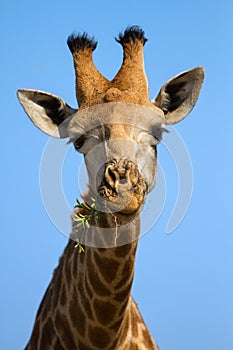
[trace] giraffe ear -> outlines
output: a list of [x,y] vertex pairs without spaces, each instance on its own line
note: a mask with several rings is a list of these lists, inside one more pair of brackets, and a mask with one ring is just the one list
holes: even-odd
[[199,96],[199,95],[204,78],[204,71],[203,67],[198,67],[191,70],[182,73],[176,76],[163,85],[158,95],[153,102],[156,106],[163,110],[165,116],[166,124],[174,124],[180,121],[186,117],[191,111],[195,105]]
[[73,109],[68,105],[60,98],[52,94],[41,91],[36,90],[24,89],[19,89],[17,92],[18,99],[27,114],[33,123],[41,130],[47,134],[54,137],[60,138],[64,138],[68,137],[67,128],[67,122],[70,118],[77,110]]

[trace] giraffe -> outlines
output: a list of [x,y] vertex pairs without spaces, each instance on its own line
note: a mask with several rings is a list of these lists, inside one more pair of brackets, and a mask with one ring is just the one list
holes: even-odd
[[[154,187],[156,180],[157,145],[161,139],[166,124],[174,124],[185,118],[193,108],[198,98],[204,77],[204,68],[197,67],[176,76],[163,85],[157,97],[151,101],[148,95],[148,84],[144,69],[143,47],[147,40],[143,31],[139,26],[129,27],[115,39],[123,46],[123,62],[117,74],[111,81],[107,79],[98,71],[93,62],[92,54],[98,43],[86,33],[69,36],[67,43],[73,57],[76,80],[76,93],[79,109],[73,109],[60,98],[52,94],[36,90],[22,89],[18,90],[18,98],[28,116],[39,129],[51,136],[59,138],[69,138],[77,151],[84,155],[89,180],[87,192],[83,196],[85,206],[79,206],[73,215],[73,231],[38,310],[31,336],[25,350],[146,350],[159,349],[148,329],[131,294],[137,246],[140,232],[140,213],[146,196]],[[77,217],[87,217],[87,224],[80,226],[77,222]],[[79,252],[75,247],[74,240],[82,245],[84,252]],[[95,205],[91,205],[94,197]]]

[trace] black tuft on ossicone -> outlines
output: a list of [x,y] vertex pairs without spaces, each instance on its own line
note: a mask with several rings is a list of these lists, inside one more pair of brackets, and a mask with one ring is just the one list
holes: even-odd
[[128,43],[131,41],[135,42],[138,40],[143,42],[143,46],[145,44],[148,39],[146,37],[145,39],[145,34],[144,32],[139,26],[135,25],[130,27],[129,28],[128,26],[124,32],[119,34],[118,38],[115,38],[117,42],[121,44],[122,46],[124,43]]
[[90,49],[93,51],[94,51],[97,45],[97,41],[95,41],[94,37],[89,37],[87,33],[85,31],[83,34],[79,34],[75,35],[74,33],[69,36],[67,40],[67,44],[72,54],[80,50],[87,49],[85,48]]

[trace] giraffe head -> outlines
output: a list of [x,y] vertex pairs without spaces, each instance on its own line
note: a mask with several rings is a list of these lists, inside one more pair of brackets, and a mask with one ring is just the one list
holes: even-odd
[[117,41],[122,45],[124,53],[123,62],[121,67],[113,80],[109,81],[96,69],[92,59],[92,53],[96,47],[97,43],[85,33],[81,35],[71,35],[67,42],[73,56],[76,79],[76,93],[79,109],[73,109],[57,96],[37,90],[19,89],[18,94],[19,100],[28,115],[35,125],[44,132],[52,136],[60,138],[69,138],[74,144],[75,149],[84,155],[89,177],[89,185],[92,195],[101,199],[108,210],[128,215],[140,212],[145,195],[152,190],[156,180],[156,170],[157,156],[156,147],[162,137],[166,124],[174,124],[185,118],[193,108],[198,98],[204,77],[204,71],[202,67],[198,67],[180,74],[173,78],[163,85],[158,95],[153,101],[149,100],[147,79],[144,70],[143,49],[146,39],[142,30],[135,26],[126,29],[124,33],[119,35]]

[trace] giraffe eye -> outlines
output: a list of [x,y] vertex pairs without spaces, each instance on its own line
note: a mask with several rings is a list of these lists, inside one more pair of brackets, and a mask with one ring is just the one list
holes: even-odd
[[80,136],[74,143],[74,146],[76,150],[79,150],[84,144],[85,140],[85,136],[84,135]]
[[161,142],[163,137],[163,133],[165,132],[169,132],[165,127],[161,127],[161,128],[154,131],[153,134],[154,139],[156,143],[157,144]]

